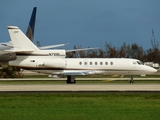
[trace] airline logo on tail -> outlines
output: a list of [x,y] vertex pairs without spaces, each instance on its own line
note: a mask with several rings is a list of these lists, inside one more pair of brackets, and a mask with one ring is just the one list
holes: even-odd
[[34,7],[33,10],[32,15],[30,20],[29,25],[27,29],[26,36],[32,41],[33,41],[34,35],[34,31],[35,25],[36,15],[37,7]]

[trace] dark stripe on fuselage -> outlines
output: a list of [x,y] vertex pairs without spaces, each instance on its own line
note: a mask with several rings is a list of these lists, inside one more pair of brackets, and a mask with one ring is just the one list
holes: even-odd
[[47,54],[35,54],[31,53],[33,54],[29,53],[16,53],[17,56],[50,56]]
[[28,70],[65,70],[61,68],[34,68],[24,67],[20,67],[20,68]]
[[46,54],[38,53],[26,52],[16,52],[16,55],[19,56],[49,56],[49,54],[45,53]]

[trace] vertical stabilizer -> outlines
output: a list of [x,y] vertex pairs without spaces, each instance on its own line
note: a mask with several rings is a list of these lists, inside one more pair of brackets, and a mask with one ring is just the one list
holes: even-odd
[[30,20],[29,25],[27,29],[26,35],[32,42],[34,38],[34,30],[35,26],[36,16],[37,7],[34,7],[32,13]]
[[18,27],[14,26],[8,26],[8,29],[11,40],[13,44],[14,49],[20,49],[18,50],[23,49],[24,51],[24,49],[28,50],[26,49],[31,50],[38,51],[39,50],[36,45],[33,44],[32,41],[29,40],[29,39]]

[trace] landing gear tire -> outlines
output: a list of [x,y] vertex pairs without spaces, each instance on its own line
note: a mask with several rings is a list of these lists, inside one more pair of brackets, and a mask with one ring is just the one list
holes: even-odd
[[69,84],[75,84],[76,83],[75,76],[67,76],[67,80],[66,83]]
[[133,84],[134,82],[130,80],[130,84]]
[[135,83],[133,81],[133,76],[131,74],[130,79],[130,84],[131,84]]

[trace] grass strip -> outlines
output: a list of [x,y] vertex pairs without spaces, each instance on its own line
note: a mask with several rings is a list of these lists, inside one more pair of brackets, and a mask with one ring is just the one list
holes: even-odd
[[54,119],[59,120],[72,120],[70,119],[79,120],[98,120],[96,119],[105,120],[120,120],[118,119],[125,120],[158,120],[160,111],[160,94],[5,94],[7,95],[1,94],[0,97],[0,120],[26,120],[30,119],[35,120],[45,120],[43,119],[52,120]]

